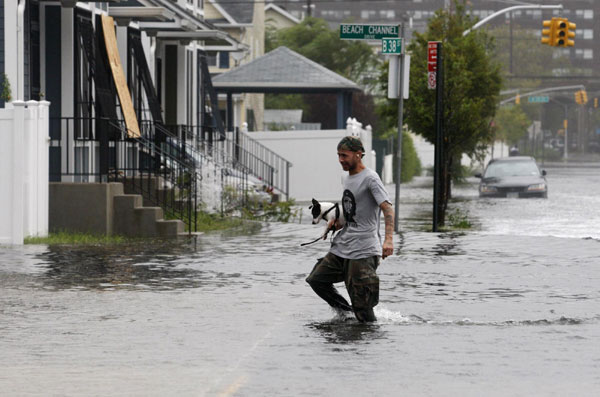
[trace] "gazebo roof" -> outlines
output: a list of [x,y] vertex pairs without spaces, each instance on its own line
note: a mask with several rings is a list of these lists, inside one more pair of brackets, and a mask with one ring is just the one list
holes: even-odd
[[256,59],[217,76],[212,79],[214,88],[220,92],[236,93],[249,92],[276,93],[335,93],[362,90],[356,83],[289,49],[282,46]]

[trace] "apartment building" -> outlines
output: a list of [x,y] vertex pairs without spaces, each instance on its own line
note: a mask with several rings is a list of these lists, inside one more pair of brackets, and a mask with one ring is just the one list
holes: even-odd
[[[571,61],[571,65],[578,69],[578,74],[589,76],[597,76],[600,64],[600,25],[598,21],[600,14],[600,0],[545,0],[543,1],[530,1],[526,4],[563,5],[563,10],[521,9],[495,18],[489,22],[489,26],[512,25],[513,29],[527,30],[541,37],[542,21],[557,16],[565,17],[577,25],[575,47],[556,49],[556,56],[567,56]],[[273,2],[285,9],[292,15],[300,19],[307,15],[308,6],[310,3],[310,15],[327,20],[334,29],[342,22],[367,23],[395,23],[406,22],[408,39],[414,31],[421,32],[426,29],[428,19],[440,8],[451,6],[452,0],[385,0],[351,1],[287,0]],[[496,0],[470,0],[467,4],[474,16],[482,19],[499,10],[522,3]],[[561,74],[561,70],[555,70],[553,74]]]

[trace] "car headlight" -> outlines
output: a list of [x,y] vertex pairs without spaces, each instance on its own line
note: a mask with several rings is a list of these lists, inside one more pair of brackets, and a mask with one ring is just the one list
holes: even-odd
[[493,186],[483,185],[481,185],[480,190],[481,193],[492,193],[497,192],[497,188]]
[[541,183],[537,184],[529,185],[527,191],[545,191],[546,189],[546,184],[544,183]]

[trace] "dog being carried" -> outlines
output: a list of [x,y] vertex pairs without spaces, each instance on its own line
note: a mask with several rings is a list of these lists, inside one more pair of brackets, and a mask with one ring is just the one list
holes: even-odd
[[321,240],[326,240],[329,233],[331,231],[335,232],[338,228],[344,227],[345,221],[343,211],[340,210],[340,206],[338,203],[324,202],[320,202],[312,198],[312,205],[308,207],[311,211],[312,217],[312,224],[317,224],[323,219],[327,224],[324,233],[316,239],[310,242],[301,244],[303,246],[311,244]]

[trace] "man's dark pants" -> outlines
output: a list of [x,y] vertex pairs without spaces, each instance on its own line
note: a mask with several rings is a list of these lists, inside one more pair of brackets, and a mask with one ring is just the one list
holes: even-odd
[[[329,252],[325,257],[319,260],[306,280],[315,292],[331,306],[335,309],[345,311],[353,311],[357,319],[362,322],[377,321],[372,308],[378,304],[379,288],[379,279],[376,273],[380,258],[376,256],[360,259],[344,259]],[[333,284],[344,280],[351,301],[351,305],[339,294]]]

